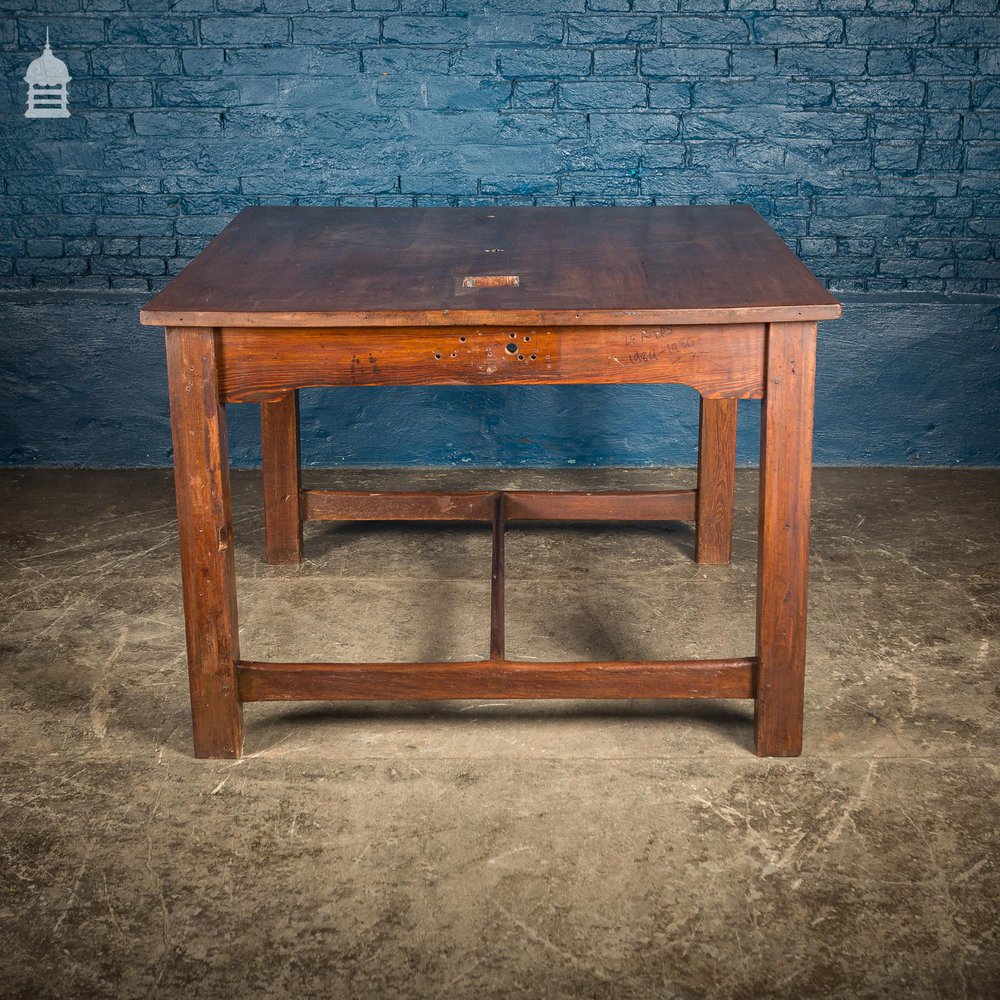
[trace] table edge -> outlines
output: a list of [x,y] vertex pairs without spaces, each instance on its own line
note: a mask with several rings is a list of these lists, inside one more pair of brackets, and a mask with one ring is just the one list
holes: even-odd
[[843,309],[838,301],[824,304],[757,307],[722,307],[714,309],[616,310],[481,310],[329,312],[243,312],[140,310],[140,324],[150,326],[175,327],[274,327],[278,328],[476,326],[597,326],[700,325],[754,322],[808,322],[840,318]]

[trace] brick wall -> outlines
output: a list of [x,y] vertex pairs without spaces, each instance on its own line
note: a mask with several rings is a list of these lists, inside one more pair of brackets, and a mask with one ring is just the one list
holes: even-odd
[[[0,0],[0,47],[4,84],[0,92],[0,287],[155,288],[176,272],[244,205],[262,203],[401,205],[752,202],[831,288],[859,292],[1000,292],[1000,21],[995,0]],[[72,75],[70,120],[25,120],[23,71],[41,49],[46,27]]]

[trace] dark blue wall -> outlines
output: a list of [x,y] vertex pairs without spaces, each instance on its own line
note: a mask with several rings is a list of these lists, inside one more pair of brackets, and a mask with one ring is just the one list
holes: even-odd
[[[995,0],[2,0],[0,21],[3,194],[0,210],[0,280],[8,286],[48,285],[145,289],[179,269],[242,206],[259,202],[353,204],[752,202],[821,278],[844,291],[1000,292],[996,245],[1000,234],[1000,21]],[[46,25],[71,72],[71,120],[25,120],[23,71],[42,46]]]
[[[0,289],[0,461],[10,464],[164,465],[169,459],[160,339],[134,323],[141,296],[176,273],[242,206],[261,202],[377,205],[513,203],[753,203],[826,284],[854,296],[843,321],[823,326],[816,455],[824,462],[997,463],[997,299],[957,302],[954,296],[1000,296],[1000,16],[993,0],[0,0]],[[357,391],[306,394],[304,402],[305,456],[312,463],[637,464],[691,461],[696,405],[687,389]],[[23,71],[41,47],[48,24],[55,52],[70,64],[71,119],[25,120]],[[234,455],[241,465],[255,461],[256,435],[248,408],[234,408]],[[752,460],[755,410],[743,408],[742,460]]]

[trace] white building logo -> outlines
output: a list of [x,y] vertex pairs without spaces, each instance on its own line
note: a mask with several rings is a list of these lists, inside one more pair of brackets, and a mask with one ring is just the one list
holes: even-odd
[[24,116],[31,118],[63,118],[71,116],[68,107],[68,84],[71,79],[66,64],[52,53],[49,43],[49,34],[46,28],[46,43],[42,54],[29,65],[24,79],[28,86],[27,109]]

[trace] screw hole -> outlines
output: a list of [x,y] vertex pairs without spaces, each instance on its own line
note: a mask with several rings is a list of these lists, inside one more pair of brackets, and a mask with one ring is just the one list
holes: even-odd
[[524,338],[525,342],[530,342],[531,338],[530,335],[526,335]]
[[524,360],[524,355],[522,354],[518,354],[518,360]]
[[530,354],[530,359],[533,361],[537,359],[537,355],[536,354],[532,354],[531,356]]
[[516,354],[518,350],[515,343],[510,343],[505,346],[507,351],[512,354]]
[[510,332],[508,336],[512,339],[516,339],[516,333],[514,332]]
[[466,337],[464,336],[462,336],[459,338],[462,343],[466,342]]
[[435,356],[435,359],[440,360],[442,356],[439,352],[436,352],[434,356]]

